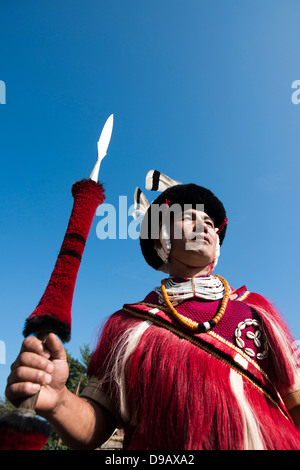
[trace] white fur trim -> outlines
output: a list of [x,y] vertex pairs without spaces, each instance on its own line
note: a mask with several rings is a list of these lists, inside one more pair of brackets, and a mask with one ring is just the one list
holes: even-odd
[[129,419],[126,397],[126,382],[125,367],[127,361],[137,347],[142,335],[151,324],[149,321],[144,321],[124,333],[115,346],[110,357],[110,365],[107,370],[111,369],[110,379],[116,382],[119,393],[120,414],[122,419],[125,421]]
[[251,407],[244,394],[243,377],[238,373],[232,369],[230,371],[230,382],[231,388],[238,402],[244,427],[244,450],[264,450],[264,447],[261,434],[257,420],[254,413],[251,408]]

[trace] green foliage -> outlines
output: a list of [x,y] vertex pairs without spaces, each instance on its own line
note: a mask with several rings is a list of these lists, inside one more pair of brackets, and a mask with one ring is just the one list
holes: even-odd
[[87,385],[88,379],[86,374],[87,366],[89,361],[90,355],[90,350],[88,345],[84,345],[84,346],[80,348],[81,357],[81,361],[75,359],[67,352],[67,357],[69,368],[69,376],[68,380],[66,384],[67,388],[75,393],[78,385],[79,385],[79,395],[83,389]]
[[8,414],[14,410],[14,406],[5,398],[7,397],[1,398],[0,396],[0,415]]

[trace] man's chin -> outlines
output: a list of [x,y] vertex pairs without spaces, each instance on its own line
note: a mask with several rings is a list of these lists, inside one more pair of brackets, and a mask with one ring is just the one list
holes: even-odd
[[188,266],[195,267],[195,268],[209,265],[212,262],[211,257],[204,253],[197,251],[196,251],[192,253],[194,254],[188,254],[185,258],[185,262]]

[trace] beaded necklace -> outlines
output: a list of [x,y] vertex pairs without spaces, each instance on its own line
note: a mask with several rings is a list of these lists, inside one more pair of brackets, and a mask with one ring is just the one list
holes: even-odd
[[225,279],[218,275],[216,275],[222,282],[225,288],[224,296],[219,310],[216,314],[212,320],[206,322],[198,323],[186,317],[178,312],[171,303],[167,293],[165,285],[168,279],[162,280],[161,284],[161,288],[164,298],[166,304],[169,308],[171,312],[179,322],[189,329],[195,332],[199,333],[206,332],[211,329],[220,321],[224,314],[229,300],[230,294],[230,288],[228,283]]
[[[168,278],[165,284],[165,286],[169,299],[173,306],[175,306],[180,302],[189,298],[196,297],[207,300],[218,300],[223,298],[225,290],[224,285],[221,280],[214,276],[208,275],[210,276],[201,276],[193,278]],[[164,297],[160,286],[153,289],[159,295],[159,303],[164,303]]]

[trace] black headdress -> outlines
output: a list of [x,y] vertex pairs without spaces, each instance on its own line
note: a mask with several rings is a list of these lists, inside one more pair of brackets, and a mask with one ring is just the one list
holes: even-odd
[[154,237],[151,238],[151,221],[154,205],[161,206],[165,204],[170,207],[174,204],[178,204],[182,207],[188,204],[194,207],[200,204],[204,206],[203,211],[214,221],[214,225],[218,228],[219,241],[221,246],[225,236],[227,227],[227,220],[225,208],[220,200],[209,190],[201,186],[192,183],[188,184],[182,184],[175,181],[155,170],[151,170],[147,175],[146,180],[146,189],[157,191],[163,191],[150,205],[141,190],[138,187],[135,192],[135,202],[136,214],[143,214],[144,216],[141,227],[140,238],[141,249],[146,262],[152,267],[157,270],[161,269],[163,262],[158,254],[154,245]]

